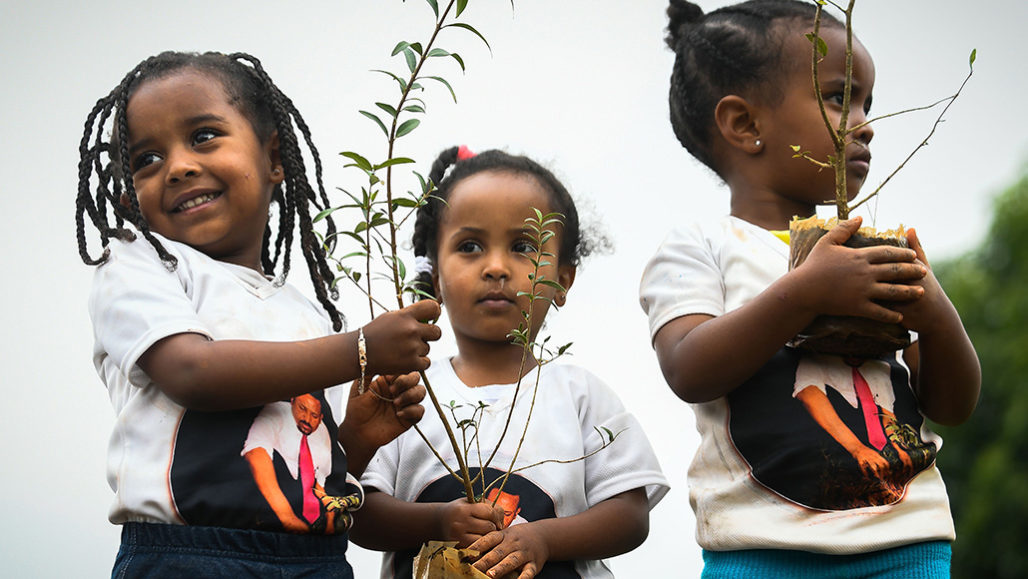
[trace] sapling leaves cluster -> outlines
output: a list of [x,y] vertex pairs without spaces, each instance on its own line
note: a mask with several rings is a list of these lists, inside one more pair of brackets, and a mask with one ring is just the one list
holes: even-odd
[[[447,31],[470,33],[492,51],[487,40],[473,25],[458,20],[464,13],[469,0],[425,0],[432,10],[434,24],[427,40],[401,40],[394,45],[390,56],[398,66],[393,70],[380,69],[372,71],[390,78],[396,91],[394,101],[377,103],[358,112],[380,129],[385,141],[385,154],[373,155],[351,151],[341,152],[347,167],[361,175],[359,188],[339,189],[348,199],[344,204],[324,210],[315,217],[316,222],[340,210],[355,216],[352,227],[329,233],[321,240],[327,248],[348,247],[329,256],[337,273],[333,287],[340,282],[350,282],[366,296],[371,319],[395,306],[403,308],[405,295],[415,300],[426,293],[408,276],[410,269],[399,254],[400,231],[417,210],[432,199],[436,184],[412,169],[415,160],[397,153],[400,140],[419,128],[428,110],[427,89],[441,87],[456,103],[456,94],[451,83],[435,69],[437,64],[449,63],[464,73],[467,64],[459,54],[439,46]],[[441,420],[457,463],[454,469],[415,424],[414,428],[449,474],[461,482],[470,501],[482,500],[492,484],[488,484],[483,475],[496,456],[511,425],[514,405],[507,415],[501,436],[493,449],[482,449],[478,428],[488,406],[481,402],[472,408],[452,401],[447,405],[441,404],[424,373],[420,374],[437,417]],[[532,321],[542,301],[567,290],[541,273],[550,266],[553,254],[545,250],[563,216],[536,211],[524,221],[536,254],[527,256],[533,264],[530,289],[517,295],[527,299],[527,311],[521,312],[523,322],[508,335],[512,343],[523,348],[515,401],[521,389],[521,379],[530,363],[542,366],[567,353],[570,343],[551,348],[548,337],[537,343],[532,333]],[[414,190],[400,190],[397,174],[405,170],[418,182]],[[513,469],[531,417],[531,408],[514,455],[501,484],[501,489]],[[618,436],[605,428],[597,431],[603,440],[601,451]],[[469,464],[473,459],[480,469],[472,478]],[[579,457],[554,462],[572,462],[586,457]],[[393,298],[383,298],[386,286]],[[446,416],[453,418],[453,428]]]

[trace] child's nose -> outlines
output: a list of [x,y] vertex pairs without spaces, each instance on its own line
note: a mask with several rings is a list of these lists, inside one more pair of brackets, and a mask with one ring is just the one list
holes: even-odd
[[487,260],[483,269],[483,276],[487,279],[509,279],[510,275],[510,270],[505,256],[497,255],[495,252],[488,255]]
[[170,184],[177,183],[184,179],[198,175],[200,171],[200,167],[194,156],[188,152],[182,151],[169,153],[166,162],[166,181]]
[[856,128],[853,132],[853,140],[866,144],[870,143],[874,136],[874,130],[871,125],[867,123],[868,119],[866,114],[862,111],[860,111],[850,116],[851,126]]

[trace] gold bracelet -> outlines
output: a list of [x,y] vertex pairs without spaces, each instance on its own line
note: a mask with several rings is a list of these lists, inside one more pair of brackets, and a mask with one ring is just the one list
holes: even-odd
[[365,389],[365,384],[367,360],[366,342],[363,332],[363,328],[359,328],[358,331],[357,347],[358,351],[358,358],[360,369],[360,381],[358,387],[358,393],[362,395]]

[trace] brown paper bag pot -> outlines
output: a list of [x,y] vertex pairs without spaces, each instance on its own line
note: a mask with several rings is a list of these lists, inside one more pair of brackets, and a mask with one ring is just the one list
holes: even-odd
[[[473,561],[477,559],[479,552],[468,549],[457,549],[454,542],[430,541],[422,546],[421,550],[414,560],[414,579],[492,579],[472,565]],[[517,573],[506,574],[502,579],[512,579],[517,577]]]
[[[790,346],[802,350],[819,353],[864,358],[877,358],[910,345],[910,333],[899,324],[890,324],[859,317],[822,315],[817,318],[789,342]],[[806,259],[816,242],[835,225],[835,220],[826,221],[814,217],[806,219],[794,219],[790,224],[790,269],[797,267]],[[904,231],[902,227],[895,230],[875,232],[873,228],[862,228],[843,245],[855,248],[883,245],[907,247]]]

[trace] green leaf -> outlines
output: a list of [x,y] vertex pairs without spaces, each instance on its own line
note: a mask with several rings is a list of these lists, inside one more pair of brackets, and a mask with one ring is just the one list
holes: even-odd
[[374,167],[376,171],[384,168],[396,165],[405,164],[410,164],[416,162],[412,159],[404,157],[397,157],[388,160]]
[[423,106],[415,104],[405,106],[402,110],[406,112],[419,113],[424,113],[426,112]]
[[537,282],[541,285],[553,288],[559,292],[566,292],[565,288],[560,284],[553,280],[541,279]]
[[398,128],[396,134],[396,138],[399,138],[409,133],[415,129],[420,123],[420,119],[409,119],[403,122]]
[[[361,236],[354,232],[348,231],[339,232],[341,235],[345,235],[352,238],[359,243],[363,245],[365,241]],[[363,224],[363,222],[360,223]]]
[[394,79],[399,85],[401,91],[405,91],[407,88],[407,84],[405,80],[401,78],[397,75],[389,71],[377,69],[372,70],[372,72],[378,72],[386,75]]
[[395,108],[385,103],[377,102],[374,104],[391,116],[395,118],[397,116],[397,112]]
[[423,54],[423,48],[421,44],[421,43],[416,42],[410,44],[410,48],[417,52],[419,56]]
[[459,17],[466,7],[469,0],[457,0],[457,4],[456,17]]
[[441,48],[434,48],[428,53],[427,57],[440,57],[449,56],[450,54],[449,52]]
[[406,279],[406,267],[403,261],[397,258],[396,262],[398,274],[401,280]]
[[342,208],[342,206],[336,207],[325,209],[320,212],[313,218],[312,222],[316,223],[328,216],[332,213]]
[[462,28],[471,32],[480,38],[485,44],[489,50],[491,55],[491,47],[485,37],[476,29],[472,26],[464,23],[451,23],[443,28],[454,27]]
[[414,51],[408,48],[403,51],[406,62],[409,69],[412,74],[417,68],[417,57],[414,52]]
[[969,65],[973,70],[973,65],[976,59],[976,48],[971,50],[971,52],[969,56]]
[[395,56],[405,49],[411,45],[405,41],[400,41],[394,48],[391,53],[391,56]]
[[807,40],[814,44],[818,54],[822,57],[826,56],[828,52],[828,48],[826,43],[823,38],[812,33],[805,34]]
[[456,53],[451,53],[450,56],[455,60],[456,60],[460,67],[462,71],[466,70],[465,64],[462,58]]
[[383,122],[374,114],[363,110],[358,111],[363,115],[377,123],[385,135],[388,137],[388,130]]
[[427,76],[423,78],[431,79],[439,82],[443,84],[449,91],[455,103],[457,102],[456,96],[450,84],[446,80],[441,77],[435,76]]
[[394,207],[397,207],[415,208],[419,206],[419,202],[415,199],[405,198],[397,198],[392,201]]
[[[369,172],[373,171],[371,163],[365,158],[359,154],[354,152],[347,151],[339,154],[354,161],[355,166]],[[364,111],[360,111],[364,114],[373,118],[381,124],[383,123],[373,115]]]
[[431,7],[433,11],[436,18],[438,19],[439,15],[439,10],[437,2],[437,0],[426,0],[427,2]]

